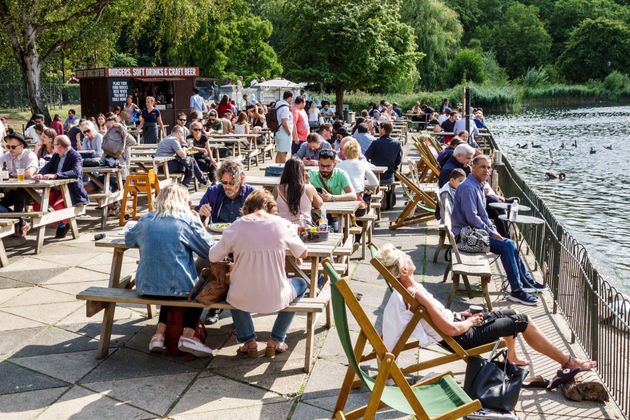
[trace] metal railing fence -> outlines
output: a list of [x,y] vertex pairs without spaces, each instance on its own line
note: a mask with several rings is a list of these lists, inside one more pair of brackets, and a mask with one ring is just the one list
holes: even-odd
[[[598,374],[626,418],[630,417],[630,298],[619,291],[599,274],[593,265],[586,250],[558,221],[543,201],[521,178],[503,154],[503,165],[495,168],[499,175],[499,186],[504,196],[519,197],[521,203],[531,207],[531,215],[543,219],[546,223],[539,228],[524,229],[522,233],[553,294],[554,304],[553,311],[561,313],[571,328],[571,342],[577,341],[589,357],[598,362]],[[489,140],[492,149],[500,149],[491,136]]]

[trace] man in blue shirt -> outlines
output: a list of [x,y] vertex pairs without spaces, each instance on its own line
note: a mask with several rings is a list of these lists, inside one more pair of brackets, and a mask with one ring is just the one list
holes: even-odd
[[359,144],[361,148],[361,152],[365,155],[368,149],[371,144],[375,139],[370,133],[369,135],[369,129],[367,123],[360,123],[357,128],[356,132],[352,136]]
[[388,169],[381,176],[381,185],[393,183],[394,177],[394,173],[402,161],[402,148],[400,142],[395,140],[390,137],[393,128],[392,124],[388,122],[383,122],[380,127],[380,131],[381,137],[371,143],[364,155],[367,160],[376,166],[387,166]]
[[507,300],[527,305],[534,306],[538,303],[538,299],[528,293],[544,289],[544,286],[536,282],[526,268],[518,253],[515,242],[510,239],[502,237],[490,221],[486,209],[486,200],[484,192],[484,184],[488,178],[491,168],[491,159],[487,156],[481,155],[473,158],[472,170],[470,175],[457,189],[453,202],[453,207],[451,219],[453,235],[458,237],[463,227],[468,226],[488,232],[490,241],[490,251],[499,255],[512,290]]

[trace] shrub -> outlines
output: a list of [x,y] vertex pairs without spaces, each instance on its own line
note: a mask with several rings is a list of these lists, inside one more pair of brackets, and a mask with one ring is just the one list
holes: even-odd
[[526,74],[523,76],[522,81],[523,86],[528,87],[533,87],[543,85],[549,81],[549,75],[544,67],[541,66],[536,68],[529,68]]
[[446,81],[449,86],[454,86],[461,82],[469,81],[473,82],[482,83],[486,78],[484,70],[485,63],[482,53],[476,50],[466,48],[461,50],[448,65],[446,73]]

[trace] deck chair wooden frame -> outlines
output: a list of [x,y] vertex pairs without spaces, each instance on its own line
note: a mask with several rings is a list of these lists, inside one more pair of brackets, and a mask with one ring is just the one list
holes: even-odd
[[[439,331],[423,306],[413,298],[409,292],[391,272],[376,257],[378,249],[372,242],[368,246],[371,256],[370,262],[387,283],[390,288],[398,292],[409,306],[410,310],[413,314],[412,319],[403,331],[401,336],[391,352],[396,358],[403,351],[420,347],[419,342],[409,340],[418,323],[423,320],[428,324],[440,335],[447,346],[446,349],[452,351],[452,353],[441,356],[402,368],[403,373],[410,373],[420,371],[460,360],[468,361],[468,357],[477,356],[491,351],[495,344],[494,342],[486,344],[469,349],[464,349],[451,337],[444,334]],[[373,353],[365,356],[362,360],[369,360],[374,357]],[[499,347],[504,347],[506,343],[502,339]]]
[[417,139],[415,139],[414,144],[419,153],[420,157],[417,163],[417,178],[415,181],[418,183],[437,183],[441,170],[440,166],[433,154],[430,150],[428,146],[421,141]]
[[[413,414],[420,420],[443,420],[460,418],[481,408],[481,403],[477,400],[471,400],[453,378],[451,372],[442,373],[412,386],[408,382],[395,360],[395,356],[389,352],[356,298],[346,280],[340,278],[326,257],[321,263],[331,279],[331,299],[337,329],[342,346],[348,359],[349,365],[333,412],[336,419],[374,418],[378,410],[387,406],[406,414]],[[368,404],[348,412],[344,411],[356,373],[364,384],[371,392]],[[380,362],[379,372],[375,378],[369,377],[357,364],[368,342],[375,350],[376,356]],[[349,309],[361,328],[353,349],[348,326],[346,307]],[[393,380],[394,386],[387,386],[388,379]]]
[[431,195],[429,191],[424,191],[407,176],[398,171],[394,174],[400,182],[403,190],[407,190],[405,193],[409,198],[408,202],[396,219],[390,223],[389,229],[396,229],[405,226],[410,226],[430,221],[435,219],[436,202],[436,198]]

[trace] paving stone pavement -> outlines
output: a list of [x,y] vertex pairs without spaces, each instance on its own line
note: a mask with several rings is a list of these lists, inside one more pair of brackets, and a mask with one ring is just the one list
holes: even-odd
[[[224,313],[219,323],[209,327],[209,345],[218,350],[214,358],[193,360],[150,354],[147,346],[158,319],[147,319],[146,307],[117,306],[109,356],[102,360],[94,359],[102,314],[87,319],[84,303],[76,300],[74,295],[90,286],[107,284],[111,251],[94,247],[93,236],[99,229],[99,215],[92,210],[79,223],[81,235],[80,239],[46,240],[42,254],[34,255],[34,234],[25,242],[12,238],[4,239],[11,263],[0,272],[0,419],[93,419],[97,418],[136,419],[165,418],[183,419],[206,418],[281,418],[304,419],[330,418],[347,365],[335,329],[326,330],[321,319],[315,335],[316,362],[310,375],[303,372],[305,316],[296,316],[287,340],[291,350],[272,359],[244,359],[235,357],[237,345],[232,330],[230,317]],[[430,262],[437,240],[436,225],[389,231],[387,219],[397,214],[384,212],[383,222],[375,229],[375,243],[380,244],[390,241],[414,257],[418,278],[438,299],[445,300],[451,284],[440,283],[446,262]],[[516,411],[521,419],[623,418],[613,404],[575,403],[566,400],[557,392],[523,390]],[[390,293],[367,260],[352,262],[351,289],[364,295],[360,303],[380,331],[382,312]],[[568,328],[559,316],[550,315],[551,301],[547,295],[544,303],[535,308],[519,306],[515,309],[531,315],[555,344],[568,347],[579,356],[581,350],[567,342]],[[524,346],[519,341],[520,352],[532,363],[532,373],[551,377],[558,366]],[[256,316],[255,320],[261,351],[269,333],[274,316]],[[435,354],[435,349],[406,351],[400,358],[401,363],[410,363]],[[369,400],[369,394],[364,388],[351,393],[347,407],[357,407]],[[124,272],[133,272],[138,256],[137,251],[130,251],[125,259]],[[457,381],[463,381],[464,363],[455,363],[441,369],[454,371]],[[385,409],[377,417],[387,419],[408,418],[398,412]],[[492,297],[497,308],[511,307],[494,291]],[[472,302],[481,303],[480,298],[472,301],[457,300],[454,308],[462,309]],[[352,318],[349,324],[354,338],[359,327]],[[118,230],[116,220],[110,219],[107,231]],[[365,363],[365,368],[375,372],[375,363]],[[495,287],[501,283],[500,271],[495,278]]]

